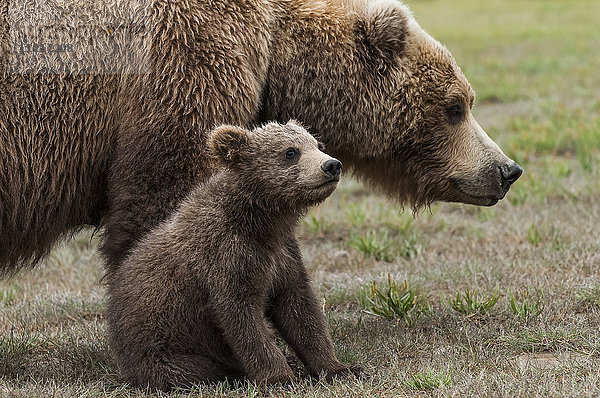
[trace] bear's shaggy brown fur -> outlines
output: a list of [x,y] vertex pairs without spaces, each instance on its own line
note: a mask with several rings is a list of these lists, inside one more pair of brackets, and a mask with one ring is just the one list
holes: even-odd
[[236,127],[224,126],[216,129],[209,140],[212,151],[224,166],[205,183],[195,188],[170,217],[143,238],[119,268],[109,275],[109,298],[108,316],[111,345],[122,370],[129,381],[136,386],[164,389],[196,383],[246,377],[261,383],[292,382],[295,377],[271,331],[270,322],[302,360],[314,376],[324,371],[329,378],[351,371],[336,359],[323,315],[311,286],[294,233],[298,219],[307,207],[319,203],[333,192],[339,180],[341,163],[320,151],[314,138],[294,122],[283,126],[272,123],[251,132]]
[[[395,0],[216,0],[212,2],[172,0],[77,0],[66,3],[37,0],[15,0],[0,10],[0,271],[10,272],[43,256],[57,239],[87,223],[106,227],[103,252],[110,268],[115,268],[137,241],[170,213],[195,184],[207,179],[211,173],[206,149],[207,131],[222,123],[248,126],[268,120],[298,119],[315,130],[334,154],[366,181],[415,208],[439,199],[491,206],[503,197],[521,171],[487,136],[471,115],[474,93],[449,52],[420,28],[406,7]],[[55,43],[61,50],[40,47],[38,43]]]

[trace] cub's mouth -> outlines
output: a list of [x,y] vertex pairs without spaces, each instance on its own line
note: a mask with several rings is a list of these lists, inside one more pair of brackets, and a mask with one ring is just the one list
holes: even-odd
[[318,189],[330,186],[338,185],[337,184],[340,180],[339,176],[337,176],[335,177],[330,179],[321,184],[314,187],[313,189]]

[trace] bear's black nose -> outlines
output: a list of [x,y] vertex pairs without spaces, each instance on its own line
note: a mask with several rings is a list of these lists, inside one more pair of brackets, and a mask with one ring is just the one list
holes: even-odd
[[512,184],[522,175],[523,169],[517,163],[513,162],[512,164],[500,167],[503,183],[508,188]]
[[336,177],[340,175],[342,167],[342,163],[339,161],[335,159],[331,159],[322,164],[321,168],[325,174],[326,174],[331,177]]

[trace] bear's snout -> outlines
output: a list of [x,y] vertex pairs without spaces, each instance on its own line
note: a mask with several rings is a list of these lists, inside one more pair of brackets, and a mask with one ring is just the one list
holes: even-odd
[[522,167],[515,162],[504,165],[500,167],[500,171],[502,182],[502,186],[507,189],[522,175],[523,171]]
[[337,177],[341,174],[342,164],[339,160],[335,159],[331,159],[324,162],[321,166],[322,171],[327,175],[333,178]]

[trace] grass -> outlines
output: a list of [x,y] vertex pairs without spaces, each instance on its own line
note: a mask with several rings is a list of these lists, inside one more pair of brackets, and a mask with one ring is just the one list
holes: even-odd
[[366,218],[366,214],[365,210],[356,204],[353,203],[349,205],[347,212],[347,216],[351,224],[355,226],[362,226],[364,223]]
[[543,242],[547,242],[551,244],[551,247],[558,251],[564,248],[564,246],[568,244],[567,240],[555,226],[545,227],[539,227],[536,223],[532,223],[529,227],[527,231],[527,240],[534,246],[539,246]]
[[[306,379],[288,387],[260,388],[254,384],[201,386],[162,397],[260,397],[336,397],[453,396],[518,397],[541,396],[563,397],[600,395],[600,241],[597,233],[600,222],[600,39],[597,24],[600,2],[592,0],[485,0],[416,0],[408,2],[422,26],[451,49],[477,93],[474,116],[507,154],[519,161],[526,171],[504,199],[492,209],[440,202],[416,217],[346,176],[337,191],[320,207],[310,211],[299,228],[303,254],[326,313],[337,354],[344,362],[360,364],[370,376],[365,379],[338,380],[330,384]],[[121,397],[148,397],[148,392],[132,389],[121,379],[106,342],[105,295],[97,240],[86,231],[58,248],[37,269],[0,282],[0,396]],[[421,304],[428,309],[427,316],[415,316]]]
[[324,219],[313,214],[304,218],[303,222],[310,231],[314,234],[319,235],[323,235],[329,231],[331,227],[327,222],[323,220]]
[[396,256],[409,259],[415,257],[421,252],[423,244],[415,231],[410,231],[396,230],[393,234],[387,229],[383,229],[382,231],[368,230],[362,235],[358,232],[354,231],[350,232],[349,246],[361,252],[367,257],[388,262],[392,261]]
[[0,289],[0,306],[6,306],[10,305],[13,301],[15,296],[15,291],[14,287],[9,287],[5,289]]
[[600,308],[600,285],[596,285],[588,287],[581,288],[576,292],[575,298],[577,302],[584,310],[589,311],[595,308]]
[[535,298],[531,296],[526,288],[520,298],[509,292],[509,308],[513,315],[520,319],[527,320],[533,317],[539,316],[545,308],[545,302],[543,294],[544,293],[538,292]]
[[453,310],[468,317],[482,316],[488,314],[492,308],[496,305],[500,296],[497,289],[491,294],[487,296],[480,295],[478,291],[467,288],[464,292],[457,292],[456,297],[448,301]]
[[350,246],[355,248],[367,256],[372,257],[377,260],[390,261],[392,258],[391,248],[392,244],[386,233],[378,238],[376,231],[368,231],[365,236],[355,235],[351,236],[349,243]]
[[411,375],[409,379],[405,381],[406,386],[415,391],[426,391],[435,390],[443,386],[449,386],[451,383],[451,378],[449,374],[442,372],[437,372],[430,369],[426,371],[412,375]]
[[419,295],[418,291],[408,285],[407,280],[400,284],[390,278],[388,273],[387,285],[381,289],[374,280],[369,286],[363,288],[359,294],[359,305],[367,314],[379,316],[389,320],[396,318],[403,319],[407,326],[410,326],[415,319],[423,315],[427,315],[431,312],[431,308],[424,298]]

